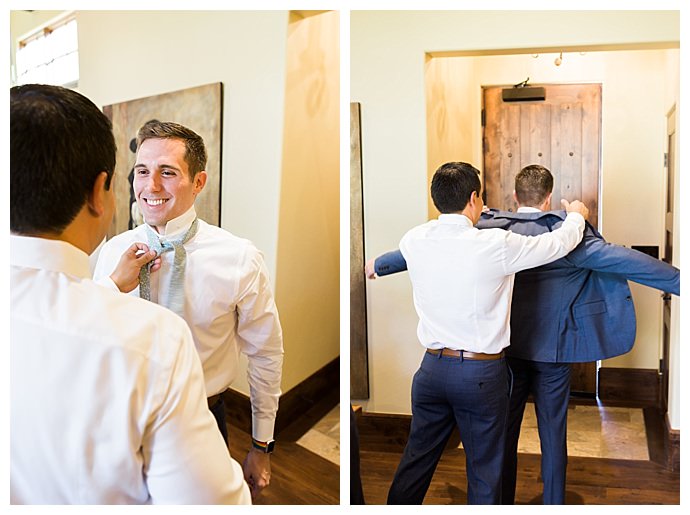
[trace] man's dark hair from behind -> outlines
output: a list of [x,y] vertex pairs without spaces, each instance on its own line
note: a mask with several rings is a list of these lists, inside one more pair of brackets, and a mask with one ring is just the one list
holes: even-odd
[[520,205],[534,207],[539,206],[548,196],[552,192],[554,180],[550,171],[541,165],[533,164],[525,167],[517,174],[515,181],[515,190],[518,201]]
[[108,175],[105,187],[109,189],[115,167],[116,149],[110,121],[91,101],[77,92],[57,86],[31,84],[10,88],[10,228],[13,233],[29,235],[46,234],[60,234],[74,219],[85,204],[99,174],[105,171]]
[[450,162],[443,165],[437,169],[432,179],[431,188],[431,196],[434,204],[439,211],[444,214],[460,212],[465,208],[470,199],[471,193],[474,190],[479,197],[481,190],[481,183],[479,177],[479,171],[470,164],[462,162]]
[[177,139],[182,140],[185,145],[185,154],[184,158],[189,168],[190,174],[192,180],[201,171],[205,170],[207,162],[207,154],[203,138],[190,129],[174,122],[163,122],[156,120],[151,120],[145,124],[139,129],[137,137],[137,147],[140,148],[141,144],[148,139]]

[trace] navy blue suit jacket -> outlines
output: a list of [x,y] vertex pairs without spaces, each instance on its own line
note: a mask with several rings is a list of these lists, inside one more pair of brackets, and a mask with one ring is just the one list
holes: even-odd
[[[535,361],[550,362],[587,362],[614,357],[629,352],[635,342],[636,320],[633,302],[627,279],[674,294],[680,295],[680,273],[678,269],[664,262],[637,251],[606,242],[593,226],[587,223],[582,241],[570,254],[552,263],[516,274],[512,301],[511,324],[511,345],[505,350],[508,356]],[[525,235],[535,236],[558,228],[566,217],[565,211],[518,213],[493,210],[483,215],[476,228],[499,228]],[[386,253],[375,260],[375,272],[381,276],[405,270],[408,266],[399,250]]]

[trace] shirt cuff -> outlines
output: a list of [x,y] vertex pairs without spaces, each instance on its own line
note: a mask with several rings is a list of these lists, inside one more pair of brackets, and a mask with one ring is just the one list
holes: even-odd
[[568,214],[567,212],[567,217],[571,217],[572,218],[574,217],[580,219],[577,221],[581,221],[583,224],[585,221],[585,220],[582,214],[578,212],[569,212]]
[[259,418],[253,415],[252,420],[252,437],[256,440],[262,442],[266,442],[272,440],[274,432],[275,419],[271,419]]
[[120,293],[120,291],[118,287],[110,277],[111,276],[104,276],[99,279],[94,281],[95,282],[100,285]]

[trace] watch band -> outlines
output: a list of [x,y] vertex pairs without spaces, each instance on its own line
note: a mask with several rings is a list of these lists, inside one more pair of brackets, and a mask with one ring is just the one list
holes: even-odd
[[252,438],[252,444],[253,448],[261,452],[269,454],[273,452],[275,444],[275,440],[270,440],[266,442],[262,442],[255,440],[257,439]]

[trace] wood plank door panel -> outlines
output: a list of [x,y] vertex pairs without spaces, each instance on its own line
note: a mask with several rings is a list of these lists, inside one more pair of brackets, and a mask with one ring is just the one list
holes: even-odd
[[[517,207],[513,197],[515,175],[526,165],[539,164],[549,169],[555,178],[551,209],[561,209],[561,198],[569,200],[581,199],[590,210],[589,222],[598,229],[599,184],[601,136],[601,84],[560,84],[544,86],[547,97],[542,101],[504,102],[502,97],[503,86],[483,88],[484,150],[484,201],[488,207],[515,211]],[[592,395],[596,394],[596,363],[574,364],[571,385],[571,391]]]

